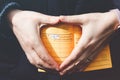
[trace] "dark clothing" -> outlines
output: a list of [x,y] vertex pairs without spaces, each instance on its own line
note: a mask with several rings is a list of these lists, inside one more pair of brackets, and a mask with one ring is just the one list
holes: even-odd
[[[113,4],[113,1],[111,0],[69,0],[0,0],[0,80],[60,80],[61,78],[58,74],[46,73],[39,73],[37,72],[37,68],[30,64],[25,55],[23,50],[21,48],[15,36],[9,26],[9,22],[7,19],[7,14],[8,14],[10,10],[15,9],[30,10],[35,11],[49,15],[70,15],[87,13],[94,12],[105,12],[117,7],[118,8],[120,8],[119,5],[120,5],[119,0],[115,0]],[[109,69],[102,70],[96,71],[86,72],[78,73],[70,75],[63,76],[63,80],[65,79],[66,80],[120,80],[120,76],[118,75],[120,72],[120,68],[119,70],[120,64],[120,57],[119,59],[120,53],[119,55],[120,49],[119,51],[120,43],[120,39],[119,34],[120,36],[119,29],[117,33],[116,33],[115,37],[111,42],[110,44],[111,48],[111,52],[113,64],[113,68]]]

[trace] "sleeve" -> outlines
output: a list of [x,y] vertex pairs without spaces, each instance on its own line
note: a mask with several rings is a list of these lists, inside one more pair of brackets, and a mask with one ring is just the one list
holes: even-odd
[[116,7],[120,10],[120,0],[113,0],[114,3]]
[[12,33],[12,30],[10,29],[8,20],[7,16],[9,12],[10,11],[14,9],[21,9],[20,6],[20,4],[15,0],[0,0],[0,35],[9,36],[10,33]]

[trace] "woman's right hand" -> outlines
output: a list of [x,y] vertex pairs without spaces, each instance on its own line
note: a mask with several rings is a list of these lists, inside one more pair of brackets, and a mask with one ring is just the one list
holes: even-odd
[[38,68],[52,70],[50,69],[55,70],[59,69],[57,64],[53,59],[48,53],[43,44],[40,38],[40,33],[39,35],[38,27],[36,26],[40,26],[42,24],[55,24],[59,22],[59,17],[45,15],[37,12],[31,11],[24,11],[18,10],[15,10],[11,11],[8,15],[8,19],[9,17],[10,22],[12,25],[11,27],[20,44],[26,55],[30,63],[34,65]]

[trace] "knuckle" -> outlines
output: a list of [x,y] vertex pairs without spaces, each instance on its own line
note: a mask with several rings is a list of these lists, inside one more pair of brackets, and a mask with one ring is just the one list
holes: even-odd
[[53,64],[50,59],[49,59],[44,56],[39,57],[42,59],[40,60],[42,60],[50,66],[53,66]]
[[46,62],[46,60],[47,60],[45,56],[41,55],[40,57],[42,60]]
[[30,46],[32,42],[31,41],[30,39],[24,39],[24,42],[26,46]]
[[37,60],[36,63],[36,65],[41,65],[41,61]]
[[35,65],[34,61],[33,60],[29,60],[30,63],[34,65]]
[[34,39],[32,45],[37,49],[35,50],[40,51],[41,47],[39,46],[41,46],[37,40],[35,41]]
[[28,38],[30,39],[26,39],[24,42],[28,48],[29,45],[30,46],[35,46],[35,42],[33,38]]

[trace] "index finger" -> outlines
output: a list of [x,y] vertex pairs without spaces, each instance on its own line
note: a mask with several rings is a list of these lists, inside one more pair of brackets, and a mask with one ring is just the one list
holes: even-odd
[[88,46],[88,44],[90,40],[86,38],[86,35],[84,34],[82,34],[81,38],[79,40],[77,45],[73,50],[71,53],[60,66],[60,71],[64,70],[65,69],[69,66],[73,64],[84,52],[87,48]]

